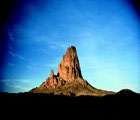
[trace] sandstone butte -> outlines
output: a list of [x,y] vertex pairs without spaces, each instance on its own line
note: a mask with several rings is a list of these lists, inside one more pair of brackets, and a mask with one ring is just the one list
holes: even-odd
[[46,93],[50,94],[51,93],[55,95],[62,95],[73,96],[71,95],[77,96],[84,95],[99,96],[103,96],[109,94],[114,94],[114,92],[110,91],[101,90],[93,87],[85,80],[83,79],[80,67],[80,65],[77,54],[76,48],[73,46],[72,46],[68,48],[66,53],[63,57],[62,61],[61,62],[58,66],[58,68],[57,75],[55,75],[53,70],[51,70],[50,77],[47,78],[45,82],[43,82],[40,86],[33,89],[29,92],[38,93]]

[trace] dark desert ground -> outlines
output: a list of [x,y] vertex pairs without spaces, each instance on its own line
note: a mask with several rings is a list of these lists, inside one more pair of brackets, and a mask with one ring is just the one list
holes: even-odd
[[[22,115],[24,111],[24,118],[27,114],[28,115],[32,118],[33,117],[46,118],[46,116],[51,116],[54,114],[58,116],[58,117],[55,116],[55,118],[65,118],[64,116],[68,116],[69,114],[69,118],[73,118],[92,119],[116,119],[114,120],[130,118],[131,119],[137,119],[139,116],[139,108],[140,94],[135,93],[129,90],[123,90],[113,95],[107,95],[103,97],[87,96],[77,96],[79,97],[73,96],[67,96],[48,94],[20,93],[16,94],[4,93],[0,93],[0,105],[2,110],[3,108],[2,114],[6,114],[7,113],[11,115],[12,113],[12,117],[16,119],[17,115]],[[61,114],[62,115],[63,113],[63,117],[59,115]]]

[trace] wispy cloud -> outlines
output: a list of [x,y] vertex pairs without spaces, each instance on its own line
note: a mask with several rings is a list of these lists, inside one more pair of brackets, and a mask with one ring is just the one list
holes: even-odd
[[80,65],[82,65],[83,69],[90,70],[98,69],[103,66],[102,65],[102,64],[100,60],[96,57],[90,56],[83,56],[79,57],[80,61]]
[[16,64],[10,63],[8,63],[9,66],[14,67],[15,65]]
[[54,63],[52,64],[45,64],[44,66],[51,68],[57,68],[58,66],[58,64]]
[[37,64],[33,62],[32,61],[31,65],[36,66]]
[[15,57],[21,60],[25,60],[26,59],[22,56],[18,54],[14,53],[11,51],[9,51],[9,54],[13,57]]
[[31,64],[25,65],[28,69],[33,70],[37,69],[36,68],[36,66],[37,64],[33,62],[29,63]]
[[30,65],[26,65],[27,68],[31,70],[35,70],[36,68],[35,67]]
[[52,41],[49,41],[49,47],[53,49],[62,48],[63,49],[67,49],[67,46],[69,46],[65,43]]
[[[19,91],[27,91],[31,89],[29,86],[31,85],[29,84],[31,80],[27,79],[14,79],[10,78],[8,79],[4,79],[0,80],[0,82],[1,82],[4,87],[5,85],[5,88],[10,88],[8,87],[15,88],[16,88],[18,92]],[[11,93],[13,90],[14,89],[11,89]]]
[[62,59],[62,57],[60,57],[56,58],[52,63],[45,64],[44,66],[51,68],[58,68],[58,66]]
[[9,39],[14,41],[15,39],[13,34],[9,29],[8,32]]
[[26,83],[31,81],[28,79],[17,79],[7,78],[5,79],[1,79],[0,81],[4,83],[7,82],[12,83],[16,82],[17,83],[22,82]]
[[[51,38],[44,36],[42,36],[38,39],[35,38],[34,41],[37,42],[42,43],[48,45],[48,47],[52,49],[57,49],[59,48],[64,49],[68,49],[66,48],[72,44],[69,42],[55,41],[59,38],[56,37],[56,39],[54,36],[58,36],[59,35],[55,35],[52,37]],[[42,49],[41,48],[41,50],[42,50]],[[45,51],[46,51],[46,50],[45,49]],[[43,50],[43,52],[44,52],[44,51]]]
[[21,89],[25,91],[27,91],[31,89],[32,88],[27,87],[24,87],[20,85],[10,85],[10,84],[7,86],[11,87]]
[[26,79],[21,79],[18,81],[26,83],[30,82],[30,80]]
[[3,79],[1,80],[0,81],[0,82],[5,83],[9,82],[11,80],[9,79]]

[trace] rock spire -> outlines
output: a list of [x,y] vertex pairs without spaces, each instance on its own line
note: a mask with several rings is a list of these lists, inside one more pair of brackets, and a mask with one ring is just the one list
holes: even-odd
[[74,46],[72,46],[68,48],[65,55],[64,55],[62,60],[58,67],[57,75],[55,75],[53,70],[51,70],[50,77],[47,78],[45,82],[44,82],[38,87],[31,90],[30,92],[37,93],[51,93],[59,95],[69,95],[67,96],[76,95],[76,96],[83,95],[90,95],[99,96],[103,96],[107,94],[114,94],[114,93],[102,90],[97,89],[92,87],[86,80],[84,80],[82,76],[79,62],[76,49]]
[[72,47],[69,47],[65,55],[64,55],[62,60],[58,67],[58,73],[59,77],[60,77],[68,82],[71,82],[79,78],[82,78],[82,76],[79,62],[77,54],[76,49],[74,46],[70,46]]

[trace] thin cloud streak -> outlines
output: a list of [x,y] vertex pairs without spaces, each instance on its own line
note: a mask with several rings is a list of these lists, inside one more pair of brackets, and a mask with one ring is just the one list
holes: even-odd
[[[13,88],[16,89],[20,89],[16,92],[21,91],[29,91],[31,88],[29,84],[31,84],[31,80],[27,79],[14,79],[10,78],[8,79],[4,79],[0,80],[1,83],[2,81],[3,85],[4,86],[5,86],[4,90],[5,90],[9,87],[11,87],[13,90]],[[14,90],[13,92],[15,92]]]
[[11,63],[8,63],[9,66],[14,67],[15,67],[15,64]]
[[22,56],[18,54],[14,53],[11,51],[9,51],[9,54],[13,57],[15,57],[21,60],[25,60],[26,59]]
[[14,41],[15,39],[14,35],[13,34],[9,29],[8,31],[8,35],[10,40]]
[[24,87],[20,85],[9,85],[8,83],[8,86],[15,88],[22,89],[24,91],[28,91],[32,88],[26,87]]
[[36,68],[35,67],[30,65],[26,65],[26,67],[30,70],[35,70]]

